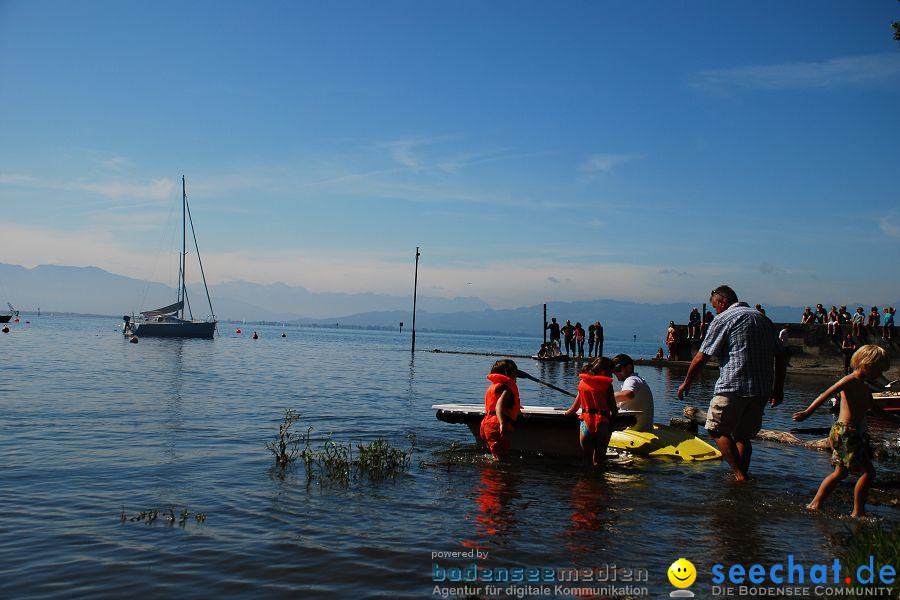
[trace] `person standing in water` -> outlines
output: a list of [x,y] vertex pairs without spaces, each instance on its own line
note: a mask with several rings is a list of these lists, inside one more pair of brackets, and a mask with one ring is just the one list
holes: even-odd
[[875,382],[889,366],[888,354],[884,349],[875,345],[865,345],[855,352],[851,361],[853,372],[845,376],[818,396],[807,409],[793,413],[793,420],[802,421],[809,417],[818,406],[840,393],[840,411],[837,421],[832,425],[829,435],[829,442],[833,450],[831,461],[835,468],[833,472],[824,478],[814,498],[806,507],[811,510],[818,510],[837,484],[853,470],[861,473],[855,485],[852,517],[865,516],[865,504],[869,488],[876,475],[872,462],[872,450],[866,437],[866,413],[871,408],[875,408],[869,384]]
[[509,359],[502,359],[495,362],[486,378],[491,382],[487,389],[485,397],[485,415],[480,426],[480,436],[490,451],[495,460],[500,460],[508,453],[509,447],[508,436],[514,429],[514,423],[518,418],[521,407],[518,387],[516,382],[518,371],[516,363]]
[[715,441],[738,481],[747,480],[752,453],[751,439],[760,431],[766,402],[770,401],[772,408],[783,402],[786,365],[784,353],[771,321],[746,303],[740,302],[734,290],[725,284],[712,290],[710,301],[717,314],[710,325],[705,339],[693,359],[683,382],[678,389],[678,398],[683,399],[690,389],[693,382],[711,356],[717,356],[720,365],[719,375],[709,407],[706,428]]
[[571,417],[581,408],[579,434],[579,441],[583,451],[585,462],[596,467],[605,465],[607,447],[611,433],[611,421],[617,412],[617,408],[613,391],[611,373],[613,365],[609,358],[601,357],[582,367],[577,396],[565,415]]

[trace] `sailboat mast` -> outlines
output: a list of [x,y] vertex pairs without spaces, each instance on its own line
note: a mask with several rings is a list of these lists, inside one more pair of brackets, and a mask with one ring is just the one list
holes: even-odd
[[[186,285],[185,281],[186,255],[186,198],[185,177],[184,174],[182,178],[183,188],[183,236],[181,274],[181,287],[180,291],[181,295],[181,300],[186,303]],[[184,319],[184,304],[182,304],[181,311],[181,318]]]

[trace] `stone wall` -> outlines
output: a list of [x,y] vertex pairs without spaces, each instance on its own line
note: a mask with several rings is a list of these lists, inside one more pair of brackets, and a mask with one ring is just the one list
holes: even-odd
[[[826,366],[843,368],[843,356],[841,352],[841,342],[848,333],[852,333],[850,325],[839,326],[840,334],[833,336],[828,335],[826,325],[821,324],[809,325],[790,323],[787,347],[791,353],[791,364],[795,367],[812,366]],[[876,331],[868,330],[863,326],[860,336],[853,337],[857,347],[867,344],[876,344],[886,349],[891,357],[892,370],[900,365],[900,346],[897,339],[898,332],[895,327],[893,338],[890,343],[882,339],[882,328],[878,327]],[[701,341],[687,340],[688,325],[676,325],[678,336],[678,343],[673,360],[689,361],[699,349]],[[780,331],[784,324],[776,323],[776,331]]]

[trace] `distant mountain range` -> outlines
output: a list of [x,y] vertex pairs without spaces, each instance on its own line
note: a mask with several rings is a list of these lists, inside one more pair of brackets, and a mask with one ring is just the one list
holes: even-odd
[[[412,323],[412,297],[369,293],[353,294],[311,292],[302,287],[278,283],[267,285],[236,281],[210,286],[210,292],[217,317],[222,320],[271,321],[321,325],[396,327],[402,321],[407,329]],[[0,292],[8,297],[0,297],[0,307],[8,301],[22,311],[68,312],[117,316],[164,306],[175,301],[176,291],[168,286],[113,274],[99,268],[43,265],[32,268],[0,263]],[[420,295],[417,300],[417,329],[541,336],[543,306],[539,304],[520,308],[495,310],[480,298],[466,297],[448,299]],[[636,335],[639,340],[661,339],[669,320],[685,323],[693,305],[689,303],[650,304],[599,299],[580,302],[548,302],[548,319],[555,316],[560,323],[580,321],[585,327],[597,320],[602,322],[606,338],[629,339]],[[777,322],[799,322],[802,307],[766,306],[767,315]],[[210,312],[203,290],[190,286],[188,296],[195,316],[204,317]]]
[[[170,304],[176,300],[176,290],[166,285],[113,274],[96,267],[79,267],[42,265],[32,268],[0,263],[0,291],[8,295],[8,299],[0,297],[0,307],[9,301],[21,310],[34,310],[39,307],[46,311],[117,315],[151,309]],[[216,315],[221,319],[288,321],[310,321],[366,311],[386,311],[407,308],[411,314],[412,296],[395,296],[371,293],[351,294],[310,292],[304,288],[289,286],[282,283],[263,285],[241,281],[210,285],[210,293]],[[479,298],[463,297],[449,299],[419,295],[416,305],[424,311],[436,313],[483,310],[491,307]],[[189,286],[188,297],[195,316],[204,317],[210,312],[203,289],[196,286]]]

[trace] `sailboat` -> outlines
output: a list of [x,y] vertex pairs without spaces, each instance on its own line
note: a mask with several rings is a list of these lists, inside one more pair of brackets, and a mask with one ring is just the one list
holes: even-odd
[[8,323],[13,317],[17,317],[19,313],[10,303],[6,303],[9,308],[9,314],[0,314],[0,323]]
[[[140,317],[133,319],[128,316],[123,317],[125,323],[123,331],[126,336],[133,335],[151,337],[196,338],[213,339],[217,322],[213,310],[203,269],[186,195],[185,177],[183,175],[183,244],[179,262],[179,285],[177,302],[161,308],[141,312]],[[209,305],[210,315],[206,320],[193,319],[185,281],[186,259],[186,230],[188,222],[190,223],[201,274]],[[187,307],[187,317],[184,311]]]

